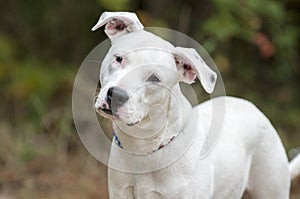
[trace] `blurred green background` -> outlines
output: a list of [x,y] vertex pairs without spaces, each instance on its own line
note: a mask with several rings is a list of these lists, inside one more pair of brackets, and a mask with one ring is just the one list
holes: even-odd
[[270,119],[279,133],[287,150],[300,146],[300,48],[299,44],[300,4],[299,0],[286,0],[282,1],[272,0],[180,0],[176,1],[166,0],[92,0],[86,1],[72,0],[54,0],[50,1],[30,0],[1,0],[0,5],[0,103],[0,198],[107,198],[106,168],[91,157],[81,144],[73,124],[71,109],[71,96],[73,83],[77,70],[87,54],[99,43],[107,38],[101,29],[96,32],[90,32],[91,28],[97,21],[100,14],[104,11],[127,11],[136,12],[145,26],[169,28],[187,34],[203,45],[215,62],[221,72],[225,85],[227,94],[248,99],[258,106]]

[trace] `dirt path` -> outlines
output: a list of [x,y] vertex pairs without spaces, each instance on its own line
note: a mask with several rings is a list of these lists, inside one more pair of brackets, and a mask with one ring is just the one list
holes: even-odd
[[25,166],[22,166],[18,168],[9,167],[4,167],[0,168],[0,199],[104,199],[108,198],[107,187],[107,178],[106,167],[99,163],[86,153],[82,153],[66,160],[58,160],[57,157],[46,157],[37,159],[30,162]]
[[[107,176],[106,167],[96,161],[85,151],[82,151],[77,154],[73,154],[72,157],[67,158],[49,157],[42,157],[34,160],[22,166],[9,167],[1,166],[0,169],[0,199],[108,199],[107,186]],[[300,177],[293,182],[291,199],[300,199]]]

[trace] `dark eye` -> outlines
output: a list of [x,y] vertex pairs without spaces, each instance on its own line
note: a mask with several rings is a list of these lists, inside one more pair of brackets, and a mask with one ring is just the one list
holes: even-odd
[[119,63],[122,63],[123,58],[120,56],[116,56],[115,60]]
[[155,74],[152,74],[147,80],[147,82],[160,82],[160,81],[159,77]]

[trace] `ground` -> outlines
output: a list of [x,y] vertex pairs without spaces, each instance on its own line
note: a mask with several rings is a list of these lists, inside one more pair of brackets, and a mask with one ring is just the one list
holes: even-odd
[[19,168],[4,167],[0,168],[0,199],[104,199],[108,198],[107,187],[107,176],[106,167],[100,163],[99,163],[84,150],[79,153],[67,158],[47,157],[41,157],[31,161]]
[[[28,162],[28,163],[14,167],[0,166],[0,199],[83,199],[108,199],[107,186],[107,168],[92,157],[82,148],[71,156],[63,157],[56,156],[40,157]],[[293,183],[291,190],[291,199],[300,199],[300,175]]]

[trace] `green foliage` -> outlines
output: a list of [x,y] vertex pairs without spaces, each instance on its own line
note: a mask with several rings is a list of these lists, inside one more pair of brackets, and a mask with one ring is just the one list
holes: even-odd
[[[198,32],[197,37],[204,41],[203,45],[213,56],[226,58],[220,62],[219,59],[215,59],[220,69],[226,68],[225,74],[231,86],[227,87],[227,91],[229,95],[238,95],[249,99],[261,105],[262,108],[275,124],[285,133],[294,134],[299,133],[300,129],[297,124],[300,119],[299,111],[294,111],[300,109],[299,98],[300,100],[299,89],[299,47],[300,31],[299,27],[295,22],[297,18],[296,10],[286,11],[287,2],[280,2],[273,0],[256,0],[246,1],[224,0],[214,0],[213,3],[214,10],[208,18],[204,20],[203,24]],[[221,66],[226,63],[226,67]]]
[[[195,0],[170,2],[157,0],[150,1],[138,0],[96,0],[92,1],[66,0],[41,1],[37,0],[22,1],[18,0],[12,0],[0,5],[0,90],[0,96],[4,105],[0,107],[0,118],[4,121],[0,126],[12,126],[6,131],[12,134],[13,138],[6,138],[16,142],[6,142],[10,145],[18,144],[19,149],[14,153],[23,160],[29,160],[36,156],[30,137],[44,135],[49,138],[58,151],[67,149],[70,144],[74,142],[76,134],[73,128],[70,106],[71,102],[71,93],[74,76],[82,60],[91,49],[106,38],[103,31],[91,32],[90,28],[95,24],[101,12],[123,10],[136,12],[145,26],[158,26],[171,28],[184,31],[200,42],[213,58],[222,73],[228,95],[235,95],[254,101],[271,119],[283,135],[296,137],[300,130],[298,123],[300,119],[300,93],[298,92],[300,83],[299,55],[299,15],[296,8],[300,3],[293,1],[257,0],[244,1],[240,0],[224,0],[202,1]],[[28,136],[21,136],[27,134],[21,131],[29,126],[33,133]],[[0,162],[6,159],[0,149]],[[297,145],[297,142],[289,141],[289,147]]]
[[20,63],[15,63],[10,70],[9,78],[10,80],[8,83],[3,85],[5,90],[9,91],[9,95],[16,99],[21,100],[29,100],[30,97],[36,96],[40,96],[44,100],[48,101],[53,94],[54,94],[55,90],[61,88],[61,84],[68,83],[66,81],[70,80],[70,76],[64,68],[59,68],[63,66],[52,65],[48,65],[47,68],[44,68],[44,65],[36,61],[27,60]]
[[[245,98],[255,103],[270,119],[283,139],[287,149],[299,146],[300,97],[299,88],[300,83],[299,50],[300,31],[299,26],[299,1],[255,0],[214,0],[210,1],[194,0],[165,1],[157,0],[148,1],[144,0],[95,0],[91,1],[71,0],[54,0],[50,1],[30,0],[12,0],[0,2],[0,96],[1,100],[0,113],[0,169],[21,167],[42,156],[48,161],[41,161],[48,166],[49,156],[64,160],[69,155],[78,156],[71,153],[82,146],[77,136],[73,125],[71,109],[71,93],[75,74],[82,61],[91,49],[106,38],[102,30],[91,33],[90,29],[96,22],[101,12],[106,11],[129,11],[136,12],[145,26],[170,28],[186,33],[202,44],[212,57],[221,72],[226,88],[227,94]],[[42,189],[30,188],[30,193],[26,198],[38,198],[33,191],[37,192]],[[7,186],[0,181],[0,193]],[[194,88],[200,91],[200,85],[195,83]],[[17,192],[22,189],[18,187],[10,191]],[[31,185],[29,178],[25,177],[27,184]],[[13,179],[8,174],[9,182]],[[23,197],[23,192],[17,193]],[[98,185],[95,190],[99,191]]]
[[115,0],[111,1],[105,0],[98,0],[98,1],[103,7],[112,11],[116,11],[125,10],[130,8],[130,1],[128,0]]
[[[12,39],[8,37],[6,36],[8,35],[1,35],[0,33],[0,60],[2,64],[11,62],[12,61],[15,54],[15,50],[12,43]],[[4,71],[4,67],[0,67],[1,70],[0,75],[4,75],[2,74]]]

